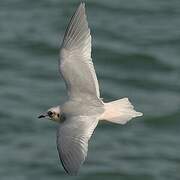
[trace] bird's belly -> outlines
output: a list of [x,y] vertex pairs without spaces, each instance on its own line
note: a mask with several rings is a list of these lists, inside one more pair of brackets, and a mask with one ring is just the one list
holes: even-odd
[[100,105],[94,106],[96,105],[85,102],[79,101],[80,102],[74,101],[70,101],[66,102],[63,106],[62,104],[61,111],[65,114],[76,116],[85,116],[98,115],[102,115],[100,114],[104,113],[104,106],[98,106]]

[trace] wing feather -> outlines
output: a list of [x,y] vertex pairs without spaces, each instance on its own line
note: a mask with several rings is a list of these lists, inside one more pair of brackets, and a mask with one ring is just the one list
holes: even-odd
[[66,121],[60,124],[57,133],[57,146],[59,154],[60,159],[63,166],[67,173],[71,175],[75,175],[77,174],[87,155],[88,147],[88,142],[94,130],[97,125],[98,121],[95,117],[80,116],[76,116],[74,117],[68,118]]
[[95,98],[99,99],[100,95],[99,90],[99,86],[95,71],[91,57],[91,37],[85,12],[85,4],[81,3],[75,13],[71,19],[67,29],[61,46],[60,57],[60,71],[65,81],[69,97],[72,99]]

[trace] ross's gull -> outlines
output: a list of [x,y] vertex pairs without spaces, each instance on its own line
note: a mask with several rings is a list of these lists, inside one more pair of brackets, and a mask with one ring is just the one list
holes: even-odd
[[91,56],[91,37],[85,12],[85,4],[81,2],[78,8],[72,17],[65,33],[63,41],[61,46],[60,53],[59,69],[66,85],[68,97],[68,101],[60,106],[50,108],[48,111],[40,115],[39,118],[46,117],[59,123],[57,133],[57,147],[60,159],[64,168],[68,174],[73,175],[77,174],[87,155],[88,147],[88,142],[95,128],[100,120],[106,120],[115,123],[124,124],[135,117],[142,116],[142,113],[135,111],[132,104],[129,102],[128,98],[124,98],[108,103],[104,103],[100,97],[99,86]]

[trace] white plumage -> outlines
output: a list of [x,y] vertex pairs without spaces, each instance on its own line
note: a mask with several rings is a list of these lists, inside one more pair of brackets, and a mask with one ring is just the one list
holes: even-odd
[[87,21],[85,11],[85,4],[83,3],[82,2],[71,19],[65,34],[61,48],[60,55],[60,71],[62,74],[66,83],[69,96],[69,97],[73,99],[82,98],[82,94],[85,95],[83,98],[89,95],[95,96],[95,94],[98,98],[100,95],[99,91],[99,87],[93,64],[91,57],[91,37],[90,32]]
[[64,168],[68,174],[73,175],[77,174],[87,155],[88,147],[88,142],[93,132],[97,125],[99,120],[105,120],[116,123],[124,124],[131,119],[138,116],[142,116],[142,113],[135,111],[132,105],[126,97],[122,99],[107,103],[104,103],[100,97],[99,87],[97,78],[91,57],[91,37],[85,12],[85,4],[81,3],[71,19],[65,34],[60,52],[59,68],[66,85],[68,96],[68,101],[61,106],[51,108],[45,113],[39,116],[39,118],[44,117],[49,117],[50,119],[59,123],[59,127],[57,133],[57,146],[60,159]]

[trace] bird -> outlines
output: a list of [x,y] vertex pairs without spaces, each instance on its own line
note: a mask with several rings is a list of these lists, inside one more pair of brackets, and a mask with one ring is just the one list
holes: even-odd
[[91,56],[91,36],[86,14],[85,9],[85,3],[81,2],[71,19],[68,25],[60,48],[59,59],[59,67],[60,73],[65,82],[67,93],[67,101],[61,105],[50,108],[45,112],[40,114],[38,118],[47,118],[58,123],[57,134],[57,148],[60,160],[65,171],[70,175],[77,175],[87,155],[88,149],[88,143],[99,121],[105,120],[113,123],[124,124],[133,118],[144,115],[140,112],[135,111],[133,106],[127,97],[105,103],[101,97],[97,78]]

